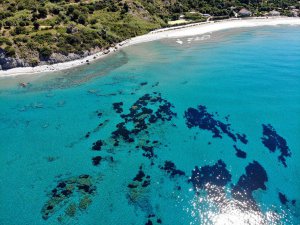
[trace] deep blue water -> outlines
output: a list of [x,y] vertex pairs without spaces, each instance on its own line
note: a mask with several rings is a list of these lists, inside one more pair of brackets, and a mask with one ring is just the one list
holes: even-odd
[[[199,40],[182,38],[184,45],[177,44],[176,39],[159,41],[132,46],[91,65],[56,74],[0,79],[0,225],[78,224],[87,225],[110,224],[268,224],[300,224],[300,32],[299,27],[262,28],[233,30],[212,34],[209,40]],[[22,81],[31,83],[28,87],[22,88],[17,85]]]

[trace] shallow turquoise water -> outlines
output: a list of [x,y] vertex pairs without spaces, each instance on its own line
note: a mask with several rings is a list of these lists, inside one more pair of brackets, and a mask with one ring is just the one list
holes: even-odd
[[[194,224],[300,224],[300,115],[300,27],[259,28],[229,31],[212,34],[209,40],[187,42],[189,38],[182,38],[184,45],[179,45],[172,39],[132,46],[99,62],[77,69],[49,76],[36,76],[29,78],[1,78],[0,93],[0,166],[0,225],[29,224],[147,224]],[[189,108],[197,109],[199,105],[205,106],[208,114],[202,114],[206,119],[199,127],[195,120],[189,129],[186,114]],[[128,132],[140,125],[142,120],[148,125],[129,135],[133,141],[113,134],[117,125],[123,121]],[[267,137],[275,140],[276,149],[273,153],[263,142],[263,124],[269,124],[276,130]],[[285,157],[286,166],[277,159],[285,145],[292,155]],[[246,173],[246,167],[253,165],[255,160],[267,176],[267,181],[256,166],[253,173]],[[196,165],[203,173],[200,179],[189,181]],[[170,173],[164,170],[165,161],[172,161],[178,170],[169,169]],[[240,139],[234,140],[230,135],[237,137],[236,133],[245,134],[248,141],[245,145]],[[237,157],[233,144],[246,153],[246,158]],[[100,140],[104,143],[100,150],[93,150],[93,143]],[[71,191],[64,195],[54,196],[53,189]],[[29,87],[25,89],[17,86],[19,81],[30,81]],[[246,192],[240,197],[236,197],[233,192],[236,187]],[[92,157],[102,156],[99,165],[93,165]],[[139,104],[144,104],[148,111],[137,115],[140,111]],[[136,175],[142,170],[145,175],[140,183]],[[220,131],[222,138],[213,137],[215,129]],[[88,186],[89,192],[79,188],[84,184]],[[219,159],[226,165],[225,169],[217,163]],[[204,173],[204,168],[210,168],[212,173]],[[120,103],[124,104],[114,108],[112,103]],[[151,115],[157,119],[153,123],[149,119]],[[209,123],[209,129],[202,128]],[[116,112],[120,108],[124,110],[120,113]],[[193,119],[202,118],[200,114]],[[222,123],[227,129],[221,129]],[[149,94],[150,101],[144,94]]]

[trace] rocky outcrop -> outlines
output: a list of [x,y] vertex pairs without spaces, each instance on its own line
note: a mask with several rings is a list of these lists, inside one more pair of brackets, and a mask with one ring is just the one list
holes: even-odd
[[54,53],[49,57],[50,58],[44,61],[41,61],[41,64],[51,64],[60,63],[64,62],[78,59],[82,58],[82,56],[78,54],[71,53],[67,55],[65,55],[58,53]]
[[15,58],[11,57],[7,57],[4,50],[0,48],[0,70],[4,70],[11,69],[17,67],[22,67],[31,66],[23,59]]
[[17,57],[16,58],[12,57],[7,57],[4,50],[0,48],[0,70],[6,70],[18,67],[25,67],[43,65],[49,65],[59,63],[67,62],[69,61],[81,59],[88,56],[99,52],[104,49],[96,48],[92,49],[89,51],[85,51],[81,54],[70,53],[66,55],[59,53],[52,53],[50,57],[46,59],[42,58],[34,65],[26,60],[25,59],[21,59]]

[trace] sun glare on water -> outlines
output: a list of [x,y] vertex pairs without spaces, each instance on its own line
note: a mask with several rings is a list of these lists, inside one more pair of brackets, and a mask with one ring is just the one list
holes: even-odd
[[212,223],[210,224],[219,225],[261,225],[265,224],[272,225],[278,224],[278,222],[279,216],[272,212],[268,212],[264,215],[261,213],[251,210],[247,211],[233,205],[230,205],[224,209],[222,209],[222,212],[218,214],[212,215],[211,214],[211,219]]
[[220,195],[210,196],[210,197],[197,196],[190,202],[192,210],[188,210],[195,219],[190,225],[228,225],[275,225],[282,224],[282,220],[284,216],[281,212],[279,212],[272,210],[263,211],[258,208],[252,207],[250,202],[243,202],[227,197],[225,193],[221,194]]

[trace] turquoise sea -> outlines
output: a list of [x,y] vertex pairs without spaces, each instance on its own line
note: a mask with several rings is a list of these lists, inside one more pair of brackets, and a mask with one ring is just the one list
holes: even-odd
[[[0,225],[47,225],[64,224],[77,225],[140,224],[239,225],[248,224],[255,225],[300,224],[300,29],[296,26],[277,26],[233,30],[214,33],[208,38],[185,37],[181,46],[176,39],[161,40],[128,47],[96,63],[55,74],[0,78]],[[19,87],[18,82],[30,82],[26,88]]]

